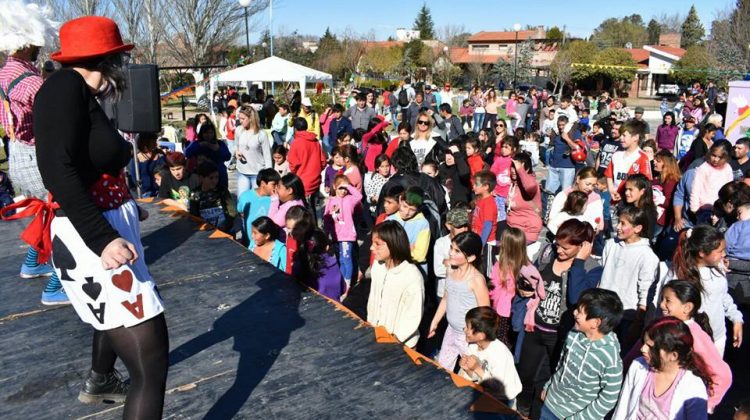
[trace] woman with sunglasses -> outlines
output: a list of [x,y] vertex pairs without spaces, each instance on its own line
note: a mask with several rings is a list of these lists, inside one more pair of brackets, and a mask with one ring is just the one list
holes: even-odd
[[432,115],[434,111],[430,110],[426,110],[419,113],[416,120],[416,126],[412,136],[412,140],[408,143],[411,149],[417,158],[419,168],[423,164],[425,160],[432,160],[436,162],[442,162],[444,156],[442,144],[442,140],[440,140],[440,144],[433,134],[433,120]]

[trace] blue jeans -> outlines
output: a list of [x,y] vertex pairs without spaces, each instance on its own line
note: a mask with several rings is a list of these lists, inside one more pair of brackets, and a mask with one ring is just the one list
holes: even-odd
[[548,175],[545,187],[546,191],[550,194],[557,194],[560,190],[564,190],[571,186],[575,179],[575,168],[559,168],[550,166],[548,169]]
[[249,175],[243,174],[238,171],[237,174],[237,199],[245,192],[255,187],[256,183],[257,174]]
[[497,207],[497,222],[505,221],[507,217],[506,208],[506,199],[502,197],[498,196],[494,196],[495,199]]
[[275,145],[279,145],[284,144],[284,141],[285,133],[281,133],[276,131],[272,131],[271,133]]
[[477,113],[475,112],[473,116],[473,132],[478,133],[483,126],[483,125],[485,118],[485,113]]
[[545,405],[542,406],[539,420],[559,420],[558,417]]
[[350,285],[353,274],[354,268],[354,242],[349,242],[344,241],[338,242],[339,260],[339,264],[341,273],[348,287]]

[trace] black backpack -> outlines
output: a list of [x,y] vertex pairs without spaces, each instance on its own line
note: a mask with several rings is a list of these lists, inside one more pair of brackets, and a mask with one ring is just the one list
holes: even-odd
[[398,105],[402,107],[406,107],[409,106],[409,101],[407,89],[404,87],[399,91],[398,98]]

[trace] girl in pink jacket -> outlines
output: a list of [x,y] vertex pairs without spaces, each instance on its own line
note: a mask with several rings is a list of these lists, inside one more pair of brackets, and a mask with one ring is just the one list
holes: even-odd
[[326,204],[324,212],[324,225],[326,230],[337,244],[339,265],[348,290],[354,271],[354,262],[356,258],[354,251],[357,238],[354,220],[354,213],[362,198],[362,194],[358,189],[351,185],[346,175],[340,174],[334,178],[334,188]]
[[[498,339],[510,347],[509,333],[510,329],[511,304],[513,298],[516,294],[516,288],[517,280],[537,284],[541,283],[541,277],[538,271],[528,258],[525,233],[521,229],[509,227],[502,234],[499,247],[498,260],[494,265],[491,272],[491,280],[493,287],[490,291],[491,304],[500,317],[500,325]],[[544,296],[543,286],[540,291],[543,298]]]

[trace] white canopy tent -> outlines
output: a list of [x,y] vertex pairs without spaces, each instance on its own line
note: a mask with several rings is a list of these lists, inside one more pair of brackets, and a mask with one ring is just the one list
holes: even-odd
[[302,96],[305,97],[305,91],[307,83],[316,83],[321,82],[333,87],[333,79],[332,75],[327,73],[306,67],[299,64],[288,61],[278,57],[273,56],[257,62],[220,73],[211,77],[210,84],[210,88],[211,92],[209,98],[213,98],[213,93],[218,85],[237,83],[268,82],[294,82],[299,83]]

